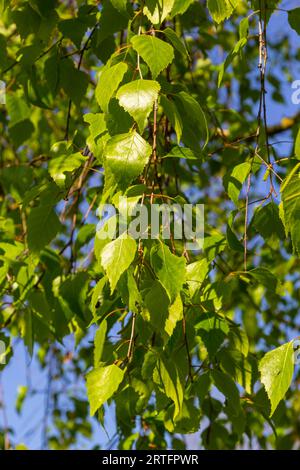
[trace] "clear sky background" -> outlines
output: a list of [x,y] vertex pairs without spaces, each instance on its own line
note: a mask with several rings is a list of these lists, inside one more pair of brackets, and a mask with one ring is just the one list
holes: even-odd
[[[35,359],[30,358],[20,340],[14,340],[14,355],[10,363],[0,375],[4,397],[6,417],[10,427],[15,431],[13,438],[13,443],[23,443],[31,449],[41,449],[45,402],[45,396],[43,392],[47,384],[47,370],[41,371]],[[276,55],[272,54],[268,62],[268,69],[279,78],[282,84],[282,93],[287,103],[281,104],[273,101],[271,95],[271,88],[267,96],[268,125],[279,123],[282,118],[292,116],[300,111],[300,105],[293,104],[291,98],[293,91],[290,84],[282,75],[281,65],[276,63]],[[300,37],[289,27],[287,19],[287,12],[278,11],[273,14],[268,27],[268,36],[271,41],[274,36],[277,40],[288,32],[291,46],[296,49],[300,48]],[[105,432],[94,420],[93,425],[94,430],[92,442],[83,439],[77,448],[90,448],[94,445],[99,445],[103,448],[107,447],[109,440]],[[19,385],[27,385],[29,381],[33,389],[37,389],[39,393],[26,399],[22,412],[19,416],[15,410],[17,391]],[[115,434],[113,409],[107,410],[107,430],[110,438]],[[300,80],[300,62],[291,64],[290,71],[293,80]],[[285,9],[291,9],[299,7],[299,0],[286,0],[281,3],[280,8]],[[291,144],[284,144],[276,145],[276,149],[282,156],[290,154]],[[188,439],[189,448],[197,448],[199,440],[197,435],[191,435]],[[66,353],[72,351],[74,343],[70,337],[65,343]],[[290,139],[290,135],[280,134],[280,140]],[[3,412],[0,408],[0,423],[3,423]],[[72,393],[71,389],[66,393]]]

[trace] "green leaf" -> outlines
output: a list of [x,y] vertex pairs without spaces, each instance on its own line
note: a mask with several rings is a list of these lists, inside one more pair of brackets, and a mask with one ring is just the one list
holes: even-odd
[[111,99],[121,83],[126,72],[128,68],[127,64],[121,62],[109,68],[105,68],[100,75],[98,82],[96,87],[95,94],[97,101],[103,112],[108,113],[108,106]]
[[149,115],[153,108],[154,104],[158,97],[158,94],[160,90],[160,86],[158,82],[150,80],[136,80],[124,85],[119,89],[116,96],[120,104],[133,118],[137,122],[140,132],[143,132]]
[[202,403],[209,391],[211,384],[210,376],[209,372],[205,372],[199,376],[193,384],[193,389],[195,389],[196,393],[200,400],[200,404],[202,405]]
[[243,162],[243,163],[236,165],[230,172],[225,175],[224,180],[224,185],[227,192],[230,198],[234,203],[237,207],[239,197],[243,184],[250,172],[251,168],[251,164],[248,162]]
[[[123,29],[126,29],[128,24],[128,15],[125,15],[124,9],[121,13],[119,10],[121,2],[122,1],[118,0],[114,1],[114,3],[109,0],[101,0],[101,6],[102,6],[100,19],[99,24],[98,42],[97,46],[102,48],[106,46],[103,43],[104,39]],[[117,8],[117,1],[118,1],[118,8]]]
[[210,357],[214,357],[217,352],[224,341],[229,331],[228,324],[224,320],[220,318],[213,312],[205,312],[201,315],[200,320],[195,326],[196,330],[200,332],[199,333],[202,339]]
[[173,10],[172,8],[171,16],[173,17],[177,15],[183,14],[189,7],[189,6],[195,2],[195,0],[175,0],[174,3]]
[[[176,133],[178,145],[180,143],[182,134],[183,125],[181,117],[176,106],[174,102],[168,99],[166,96],[162,95],[160,99],[160,102],[163,108],[165,113],[171,124]],[[182,157],[185,158],[187,157]]]
[[[299,161],[300,159],[300,128],[299,128],[295,142],[295,155]],[[300,12],[300,7],[299,10]]]
[[246,424],[246,416],[244,410],[239,406],[235,405],[231,402],[227,401],[225,404],[224,408],[224,412],[228,417],[232,424],[232,431],[236,433],[241,438],[245,430]]
[[43,17],[48,18],[48,15],[52,13],[56,6],[56,0],[30,0],[29,2],[32,8]]
[[168,294],[170,300],[173,304],[181,290],[186,276],[186,261],[183,256],[179,257],[171,253],[167,245],[161,243],[151,250],[151,263],[156,274]]
[[292,28],[300,35],[300,8],[295,8],[297,9],[289,10],[288,13],[288,20],[291,27]]
[[[0,70],[2,70],[6,68],[8,64],[7,46],[6,39],[1,33],[0,35]],[[3,92],[1,88],[0,89],[0,93]],[[1,11],[1,3],[0,5],[0,13]],[[2,104],[1,96],[0,94],[0,99]]]
[[133,47],[146,63],[149,67],[151,71],[152,75],[154,79],[173,61],[174,57],[174,52],[172,46],[161,40],[153,36],[145,35],[137,35],[132,37],[131,42]]
[[16,124],[29,118],[31,113],[30,114],[30,109],[25,100],[20,94],[14,93],[9,93],[6,97],[6,102],[7,110],[10,118],[9,125],[11,128]]
[[232,379],[229,375],[221,371],[217,370],[212,370],[211,374],[214,382],[216,386],[222,394],[226,397],[228,406],[230,406],[231,411],[234,415],[238,415],[240,407],[240,397],[238,389],[236,385]]
[[254,384],[258,378],[257,363],[253,356],[245,357],[240,351],[233,349],[221,349],[219,353],[219,357],[222,369],[233,378],[234,381],[244,388],[246,392],[250,394],[252,393]]
[[139,313],[141,307],[142,301],[141,295],[139,290],[135,279],[133,273],[131,269],[130,268],[127,272],[127,283],[129,296],[129,300],[128,304],[129,310],[135,313]]
[[232,63],[236,56],[240,53],[247,43],[247,39],[243,37],[236,44],[232,50],[227,56],[225,61],[220,65],[220,69],[218,79],[218,87],[220,87],[224,76],[224,74],[229,65]]
[[12,140],[16,147],[18,147],[30,138],[35,130],[31,120],[27,119],[25,119],[12,126],[9,126],[9,134]]
[[23,249],[24,248],[22,244],[17,242],[13,244],[11,243],[7,243],[1,242],[0,244],[1,256],[2,260],[11,262],[15,261],[18,256],[22,253]]
[[110,283],[111,291],[113,293],[118,282],[123,272],[127,270],[133,261],[135,256],[136,250],[137,248],[136,241],[125,233],[123,233],[120,237],[114,240],[105,246],[101,253],[101,263],[106,273]]
[[300,221],[299,217],[300,209],[300,174],[298,171],[300,166],[299,162],[292,171],[284,181],[281,186],[282,209],[283,217],[283,221],[285,228],[286,233],[290,233],[294,252],[299,255],[300,251]]
[[105,120],[106,120],[107,128],[111,136],[118,134],[122,134],[128,132],[133,128],[134,124],[132,117],[125,110],[125,109],[120,106],[118,100],[115,98],[110,101],[109,108],[109,114],[107,114]]
[[174,421],[167,421],[166,417],[170,415],[172,410],[171,408],[167,409],[164,420],[164,424],[167,430],[171,433],[179,433],[184,434],[198,432],[200,425],[201,412],[198,406],[195,406],[193,398],[188,400],[184,400],[180,414]]
[[98,368],[93,370],[88,374],[86,378],[87,384],[87,390],[88,398],[90,405],[90,415],[93,416],[99,408],[107,402],[113,395],[118,389],[123,379],[125,371],[120,369],[119,367],[113,364],[108,366]]
[[58,28],[62,33],[65,38],[70,38],[77,47],[78,48],[80,48],[83,37],[87,29],[87,24],[84,23],[77,18],[69,18],[58,23]]
[[181,412],[183,401],[184,394],[183,389],[176,365],[172,363],[164,358],[161,358],[156,364],[154,372],[154,381],[162,386],[165,393],[167,397],[171,399],[174,403],[175,407],[173,419],[177,418]]
[[105,114],[103,113],[88,113],[83,116],[84,121],[88,123],[89,125],[89,129],[91,137],[95,140],[98,137],[103,134],[107,131],[105,118]]
[[205,114],[200,105],[191,95],[183,91],[181,91],[174,97],[183,121],[183,141],[186,145],[194,150],[198,150],[200,145],[201,140],[203,140],[203,148],[208,144],[209,134],[207,122]]
[[165,327],[165,331],[169,337],[171,337],[178,322],[179,321],[183,319],[183,306],[182,301],[180,295],[178,295],[174,302],[169,308],[168,316],[166,320]]
[[240,1],[241,0],[207,0],[207,6],[212,17],[215,22],[219,24],[230,17]]
[[110,0],[114,8],[120,12],[121,13],[126,15],[124,16],[128,16],[127,9],[127,0]]
[[103,320],[95,334],[94,343],[94,366],[95,368],[99,366],[100,365],[106,337],[107,328],[107,324],[106,320]]
[[59,81],[59,58],[57,49],[54,49],[54,51],[48,58],[45,62],[44,67],[44,74],[50,91],[53,97],[55,97],[57,93],[58,89]]
[[[32,66],[30,76],[27,80],[25,91],[26,97],[30,103],[38,107],[45,109],[50,109],[42,93],[42,85],[41,80],[37,73],[37,69],[36,66]],[[22,55],[22,63],[24,57]]]
[[170,304],[170,300],[165,288],[160,282],[156,280],[152,285],[147,294],[145,298],[145,304],[150,314],[150,318],[149,319],[153,327],[161,336],[164,331],[168,315],[168,309]]
[[186,47],[174,30],[168,27],[169,28],[164,29],[163,32],[168,39],[176,50],[184,57],[190,58]]
[[[26,386],[18,386],[18,389],[16,403],[16,410],[18,414],[20,414],[23,406],[24,401],[27,395],[28,389],[28,387]],[[0,362],[1,364],[1,360]]]
[[70,319],[74,317],[74,315],[78,315],[81,319],[85,320],[86,298],[89,277],[86,271],[80,271],[73,275],[69,275],[66,279],[61,285],[59,291],[60,294],[63,299],[63,307],[65,311],[66,316],[70,318]]
[[253,224],[258,233],[266,240],[270,239],[270,237],[274,235],[281,239],[285,238],[284,237],[284,227],[280,218],[278,206],[273,202],[272,202],[262,206],[258,207],[255,212],[253,218]]
[[141,174],[151,154],[152,150],[150,145],[135,131],[129,133],[117,135],[113,137],[108,141],[104,150],[104,157],[107,165],[106,166],[114,176],[115,181],[119,183],[122,187],[126,187],[136,178]]
[[154,25],[160,25],[165,19],[172,10],[174,4],[174,0],[145,0],[145,4],[143,12],[148,18],[150,22]]
[[[271,409],[271,404],[266,391],[264,387],[261,387],[254,396],[253,403],[255,409],[264,416],[265,419],[268,419],[270,415]],[[269,418],[269,423],[272,427],[272,422]]]
[[242,19],[239,24],[239,35],[240,39],[245,38],[247,39],[249,34],[249,19],[247,16],[246,18],[242,18]]
[[277,287],[278,279],[274,274],[267,269],[263,267],[258,267],[246,272],[247,276],[248,275],[260,284],[261,284],[266,287],[266,288],[275,292]]
[[152,376],[155,365],[158,359],[157,355],[149,349],[145,354],[143,363],[141,371],[142,378],[147,381],[151,375]]
[[261,381],[263,384],[268,395],[271,405],[271,411],[270,416],[272,416],[276,409],[279,403],[284,397],[290,386],[293,377],[294,367],[294,357],[293,340],[279,347],[265,354],[265,355],[261,360],[259,364],[259,369],[261,376]]
[[231,249],[235,251],[244,252],[244,247],[243,245],[238,238],[233,228],[235,218],[238,212],[237,210],[234,210],[229,213],[227,221],[226,236],[227,241],[228,245]]
[[28,217],[27,224],[28,231],[27,234],[27,238],[29,249],[34,252],[38,252],[48,244],[55,237],[57,233],[61,230],[62,226],[56,213],[55,212],[53,202],[50,201],[48,204],[44,203],[37,207],[32,209]]
[[103,113],[88,113],[83,116],[84,121],[89,124],[89,128],[90,134],[87,140],[87,144],[99,163],[103,163],[103,153],[106,143],[110,136],[108,132],[106,118],[108,117]]
[[107,281],[107,277],[105,276],[99,280],[93,290],[93,292],[91,302],[91,308],[94,318],[96,317],[96,313],[97,305],[102,297],[102,295],[103,289]]
[[[61,85],[63,89],[70,99],[78,106],[79,106],[82,100],[86,93],[89,82],[89,77],[86,73],[81,71],[76,68],[72,60],[68,59],[63,59],[65,60],[60,61],[60,79]],[[72,77],[72,79],[69,78]]]
[[32,66],[31,77],[32,78],[35,69],[34,64],[37,59],[41,53],[42,51],[40,45],[30,45],[23,47],[20,51],[20,62],[19,60],[20,65],[25,66],[23,67],[28,67]]
[[198,291],[207,275],[209,267],[206,259],[204,259],[188,264],[186,267],[187,274],[186,275],[186,279],[191,297]]
[[34,345],[34,341],[33,318],[33,314],[32,312],[27,310],[26,312],[25,310],[25,316],[22,330],[21,335],[23,337],[24,343],[27,348],[28,352],[31,357],[33,356]]
[[5,333],[0,332],[0,372],[2,371],[5,366],[9,363],[9,360],[12,354],[11,341],[3,334]]
[[245,331],[242,329],[238,327],[234,327],[230,329],[229,336],[230,341],[232,348],[237,350],[241,352],[242,355],[246,357],[248,356],[249,348],[249,342],[248,337]]
[[45,7],[43,6],[47,4],[47,1],[42,3],[38,0],[31,0],[31,4],[39,2],[39,7],[37,8],[41,16],[41,20],[39,30],[37,31],[37,35],[38,39],[46,43],[50,39],[54,29],[56,29],[57,24],[59,17],[55,9],[55,5],[49,8],[47,12]]
[[204,240],[204,249],[207,259],[208,262],[210,262],[214,259],[216,255],[222,252],[226,247],[226,239],[223,234],[220,233],[214,229],[213,229],[211,234],[206,234]]
[[40,15],[32,9],[30,5],[26,5],[21,9],[15,10],[11,12],[11,17],[12,21],[16,23],[17,29],[22,39],[26,39],[29,34],[34,33],[39,30],[41,21]]
[[161,158],[182,158],[188,160],[198,160],[199,162],[199,156],[195,152],[190,149],[185,147],[175,146],[174,146],[168,154]]
[[72,172],[77,169],[85,162],[86,158],[79,152],[72,154],[65,154],[52,158],[49,162],[48,169],[49,173],[53,179],[59,187],[63,187],[66,179],[65,172]]
[[117,214],[110,216],[107,220],[106,219],[100,229],[97,229],[96,234],[94,241],[94,253],[97,260],[101,265],[101,255],[103,248],[116,236],[117,222],[118,217]]
[[3,13],[8,6],[9,2],[9,0],[0,0],[0,13]]

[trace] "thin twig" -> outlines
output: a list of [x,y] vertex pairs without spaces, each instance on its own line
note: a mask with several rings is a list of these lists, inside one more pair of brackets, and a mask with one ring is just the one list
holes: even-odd
[[[251,175],[254,156],[258,156],[267,166],[270,170],[270,176],[271,192],[274,191],[273,181],[271,176],[274,171],[271,164],[267,125],[266,103],[265,96],[266,92],[265,87],[265,74],[267,59],[266,32],[266,16],[263,23],[262,14],[262,2],[259,0],[259,18],[258,22],[259,34],[259,53],[258,68],[260,72],[260,91],[259,108],[257,118],[256,145],[254,154],[252,161],[250,172],[247,179],[244,226],[244,270],[247,271],[247,254],[248,232],[247,234],[248,222],[249,197],[251,186]],[[264,123],[265,135],[268,159],[268,163],[265,162],[263,158],[260,157],[259,152],[259,140],[261,132],[262,119]]]
[[191,354],[190,354],[188,341],[186,327],[186,320],[184,312],[183,314],[182,325],[183,331],[184,341],[187,354],[188,368],[188,374],[191,381],[192,383],[193,381],[192,362],[191,358]]
[[127,354],[127,358],[128,362],[131,362],[133,356],[134,344],[135,329],[136,315],[137,314],[133,313],[132,318],[131,334],[129,342],[128,350]]
[[[140,55],[141,54],[137,53],[137,70],[139,73],[140,79],[143,79],[143,77],[140,65]],[[141,35],[141,24],[138,29],[138,35]],[[141,16],[141,23],[142,21],[142,14]]]
[[[271,137],[280,134],[289,130],[293,128],[300,120],[300,113],[298,113],[293,116],[286,118],[281,122],[277,124],[267,127],[267,131],[268,137]],[[256,131],[246,136],[243,136],[229,140],[219,147],[214,150],[210,151],[207,156],[211,157],[225,150],[226,149],[231,148],[240,143],[245,142],[250,142],[257,139],[257,131]],[[276,142],[272,143],[269,143],[269,146],[275,145]]]
[[[46,55],[58,44],[62,42],[63,38],[64,37],[61,37],[56,41],[47,49],[40,54],[34,61],[35,64],[37,62]],[[12,64],[2,71],[1,75],[3,75],[14,68],[16,66],[20,64],[21,62],[17,60],[15,60]]]
[[[92,38],[98,26],[98,23],[96,23],[88,37],[81,50],[78,65],[76,70],[80,70],[82,64],[84,53],[85,53]],[[65,136],[65,140],[68,141],[69,139],[69,132],[71,115],[72,105],[72,101],[70,98],[68,105],[68,109],[66,127]]]
[[[14,319],[13,318],[17,313],[16,309],[12,314],[11,313],[7,319],[6,319],[4,323],[0,324],[0,330],[1,330],[7,327],[12,323],[10,322]],[[11,305],[10,303],[9,305]]]
[[245,209],[244,228],[244,270],[247,271],[247,244],[248,236],[247,232],[248,220],[249,197],[249,195],[251,184],[251,172],[250,172],[247,179],[246,199],[245,205]]
[[88,217],[97,199],[98,195],[96,194],[95,194],[86,212],[83,217],[81,224],[82,225],[84,224]]

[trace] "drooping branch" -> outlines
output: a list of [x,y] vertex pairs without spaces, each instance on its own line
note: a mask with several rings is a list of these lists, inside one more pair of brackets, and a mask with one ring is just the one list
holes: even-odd
[[[271,137],[283,133],[292,129],[296,124],[300,123],[300,111],[293,116],[284,118],[278,123],[267,127],[267,133],[269,137]],[[241,136],[234,138],[230,138],[230,134],[227,133],[226,137],[227,139],[223,145],[208,153],[208,156],[212,156],[217,154],[228,148],[238,145],[244,142],[249,143],[256,141],[256,132],[252,133],[247,135]],[[217,136],[223,137],[223,133],[217,131]]]
[[[79,60],[77,67],[77,70],[80,70],[82,63],[84,55],[94,34],[98,27],[99,23],[96,23],[90,33],[81,50]],[[68,105],[68,109],[66,127],[65,136],[65,140],[69,140],[69,131],[71,115],[72,105],[72,101],[70,98]]]

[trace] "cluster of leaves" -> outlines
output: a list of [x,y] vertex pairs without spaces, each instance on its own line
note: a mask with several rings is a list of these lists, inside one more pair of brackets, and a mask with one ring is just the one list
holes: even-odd
[[[6,105],[0,108],[1,149],[0,280],[3,309],[0,315],[1,334],[7,345],[7,364],[13,351],[13,338],[21,336],[30,354],[36,352],[41,367],[50,369],[50,384],[64,375],[76,383],[85,376],[90,412],[105,427],[106,402],[115,404],[117,439],[119,448],[165,448],[168,441],[177,450],[186,444],[178,435],[199,431],[199,445],[209,449],[230,449],[251,442],[279,448],[299,447],[299,392],[293,387],[283,402],[293,378],[294,361],[293,339],[297,334],[299,263],[299,179],[300,137],[288,158],[280,158],[268,139],[287,129],[295,136],[298,128],[295,118],[270,130],[261,118],[266,84],[273,87],[273,101],[283,102],[278,78],[270,72],[257,83],[254,77],[263,41],[259,26],[266,27],[278,1],[212,0],[205,2],[190,0],[79,0],[72,2],[52,0],[0,0],[0,78],[6,82]],[[206,212],[204,246],[202,252],[187,252],[184,240],[148,239],[136,240],[125,230],[113,241],[102,236],[113,219],[99,221],[97,208],[109,201],[119,213],[132,217],[138,202],[149,208],[154,203],[204,203]],[[52,419],[47,441],[51,448],[65,448],[76,444],[80,436],[92,436],[87,404],[81,390],[61,406],[62,393],[52,387]],[[288,74],[288,61],[296,59],[287,39],[267,45],[282,56],[281,66]],[[288,12],[290,26],[299,33],[300,9]],[[77,345],[70,358],[62,344],[73,333]],[[17,408],[20,412],[29,390],[23,387],[18,395]],[[222,48],[224,61],[215,66],[216,48]]]

